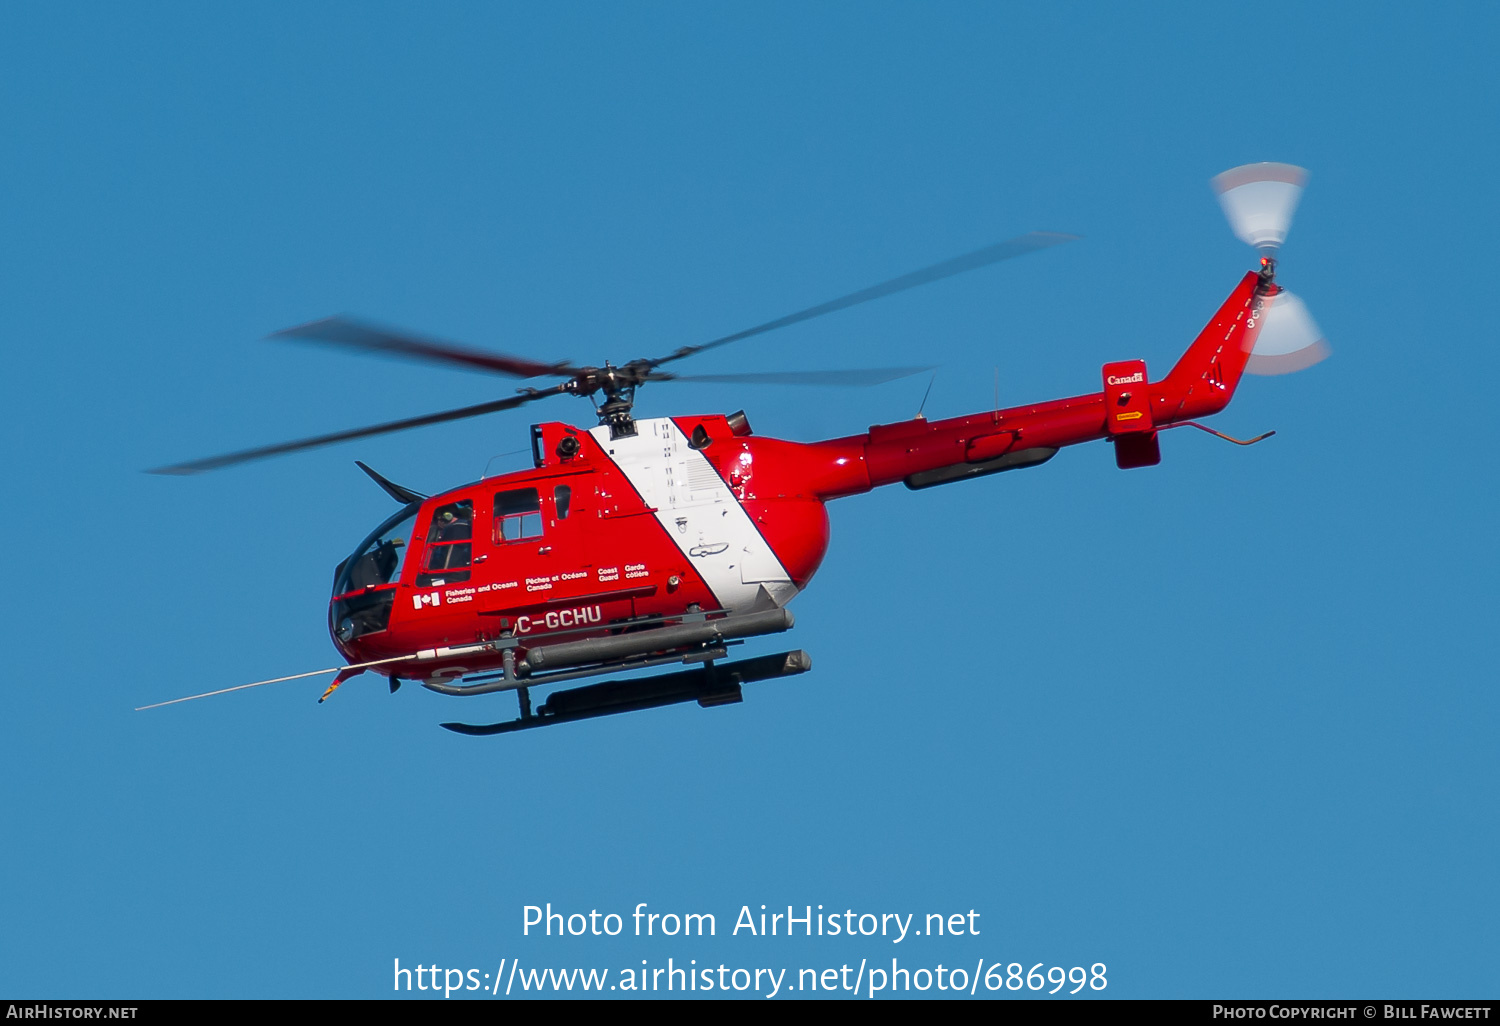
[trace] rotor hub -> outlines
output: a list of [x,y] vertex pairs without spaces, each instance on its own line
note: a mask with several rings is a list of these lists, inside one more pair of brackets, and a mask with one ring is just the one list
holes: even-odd
[[1275,259],[1269,256],[1263,256],[1260,261],[1259,280],[1256,290],[1262,294],[1266,294],[1275,290],[1274,280],[1275,280],[1276,263]]

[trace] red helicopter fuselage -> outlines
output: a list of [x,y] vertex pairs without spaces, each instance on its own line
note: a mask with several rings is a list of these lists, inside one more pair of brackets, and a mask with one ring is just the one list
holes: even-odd
[[529,653],[549,645],[610,638],[694,619],[712,621],[778,611],[811,582],[829,543],[828,501],[899,481],[917,489],[1043,463],[1064,446],[1109,438],[1122,469],[1159,462],[1158,430],[1220,411],[1232,398],[1275,286],[1265,271],[1248,273],[1166,378],[1150,383],[1141,360],[1104,365],[1102,392],[937,421],[921,419],[871,427],[867,433],[808,444],[753,436],[743,415],[636,419],[633,434],[547,423],[533,427],[534,469],[490,478],[411,503],[374,532],[339,568],[330,610],[332,639],[351,665],[391,659],[378,672],[443,688],[467,677],[505,669],[513,687],[525,684]]

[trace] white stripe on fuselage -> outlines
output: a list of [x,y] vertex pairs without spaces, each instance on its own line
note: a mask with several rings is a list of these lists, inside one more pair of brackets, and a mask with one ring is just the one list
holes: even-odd
[[637,435],[611,440],[607,426],[594,427],[589,433],[633,485],[669,537],[702,577],[725,611],[742,612],[768,605],[762,591],[777,606],[785,606],[798,592],[782,564],[727,485],[701,452],[689,447],[688,440],[669,418],[636,420]]

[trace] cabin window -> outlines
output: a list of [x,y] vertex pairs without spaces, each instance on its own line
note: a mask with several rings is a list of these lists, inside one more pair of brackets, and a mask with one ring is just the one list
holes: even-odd
[[568,517],[571,494],[571,488],[567,485],[557,485],[554,490],[554,502],[557,520],[564,520]]
[[543,529],[539,491],[535,488],[523,488],[497,493],[494,502],[494,539],[496,543],[512,542],[541,537]]
[[423,562],[423,573],[418,575],[416,586],[424,587],[467,581],[472,560],[472,500],[464,500],[442,506],[435,511],[427,536],[427,547]]

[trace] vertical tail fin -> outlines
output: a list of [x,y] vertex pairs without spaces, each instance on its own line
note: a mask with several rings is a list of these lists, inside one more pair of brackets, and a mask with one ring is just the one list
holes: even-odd
[[1259,332],[1266,307],[1273,299],[1276,287],[1270,281],[1270,267],[1266,264],[1261,272],[1249,272],[1165,378],[1155,386],[1156,424],[1175,422],[1218,413],[1229,403],[1242,376]]

